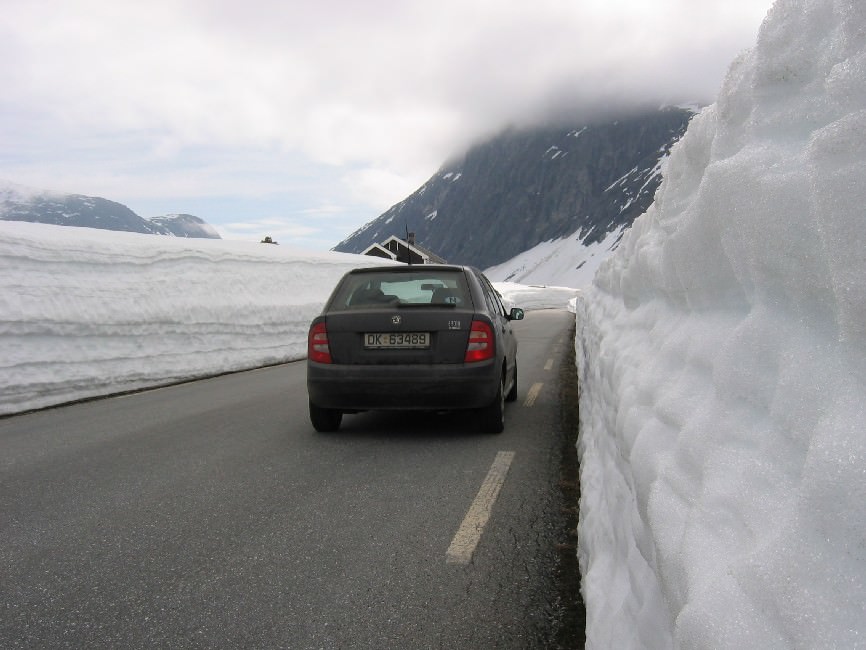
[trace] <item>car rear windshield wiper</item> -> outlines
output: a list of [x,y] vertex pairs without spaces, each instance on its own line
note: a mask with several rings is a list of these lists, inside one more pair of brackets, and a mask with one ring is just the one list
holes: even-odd
[[456,308],[458,304],[452,303],[402,303],[402,302],[397,305],[398,308],[418,308],[435,307],[452,308]]

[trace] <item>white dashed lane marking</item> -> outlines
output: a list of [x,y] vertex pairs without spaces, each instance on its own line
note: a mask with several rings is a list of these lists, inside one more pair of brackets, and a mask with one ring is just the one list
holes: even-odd
[[543,383],[539,382],[532,385],[529,390],[525,399],[524,404],[525,407],[529,407],[533,406],[543,386]]
[[446,553],[446,563],[465,565],[469,564],[489,518],[490,514],[514,457],[515,451],[499,451],[496,456],[490,469],[478,493],[465,516]]

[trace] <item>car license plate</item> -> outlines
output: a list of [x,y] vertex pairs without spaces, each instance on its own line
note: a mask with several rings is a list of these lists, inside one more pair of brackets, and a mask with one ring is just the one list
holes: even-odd
[[377,349],[383,348],[398,349],[409,349],[428,348],[430,344],[430,334],[427,332],[396,332],[392,333],[364,333],[364,344],[366,348]]

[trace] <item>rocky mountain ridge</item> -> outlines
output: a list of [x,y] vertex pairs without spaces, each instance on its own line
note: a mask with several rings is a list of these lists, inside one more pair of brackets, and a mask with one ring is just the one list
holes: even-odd
[[358,253],[392,235],[404,236],[407,230],[415,233],[418,243],[452,263],[463,263],[485,268],[500,264],[542,243],[577,234],[586,247],[598,243],[615,230],[627,227],[650,206],[661,178],[661,166],[672,145],[682,136],[694,111],[687,108],[668,108],[622,117],[606,122],[579,123],[522,130],[509,130],[469,150],[464,156],[446,164],[421,188],[333,248],[337,251]]
[[215,229],[200,218],[186,214],[175,214],[145,219],[123,204],[103,198],[38,190],[0,180],[0,220],[33,222],[76,227],[85,227],[109,230],[183,237],[220,239],[219,235]]

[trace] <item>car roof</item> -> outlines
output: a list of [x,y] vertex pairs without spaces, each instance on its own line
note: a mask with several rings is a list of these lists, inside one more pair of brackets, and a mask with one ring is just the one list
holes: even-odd
[[472,270],[472,267],[460,265],[442,264],[421,264],[409,265],[403,264],[394,266],[386,265],[381,265],[369,267],[365,267],[353,269],[348,273],[355,274],[378,272],[401,272],[424,271],[435,271],[464,272]]

